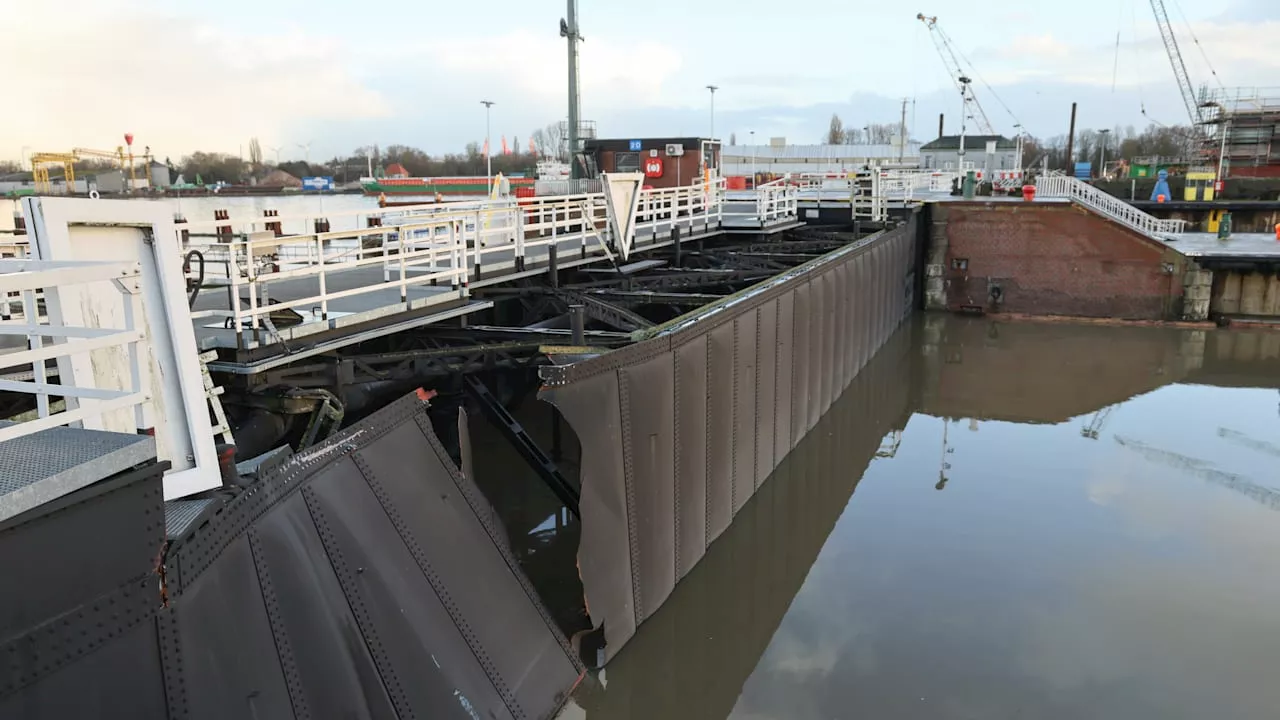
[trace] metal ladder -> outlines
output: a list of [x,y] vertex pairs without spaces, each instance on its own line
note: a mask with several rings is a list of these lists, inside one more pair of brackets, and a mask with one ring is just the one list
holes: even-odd
[[225,389],[214,384],[208,369],[208,363],[217,359],[217,351],[209,351],[199,356],[202,378],[207,399],[214,418],[214,424],[212,431],[215,440],[222,444],[233,445],[234,441],[223,407],[219,398],[224,393]]

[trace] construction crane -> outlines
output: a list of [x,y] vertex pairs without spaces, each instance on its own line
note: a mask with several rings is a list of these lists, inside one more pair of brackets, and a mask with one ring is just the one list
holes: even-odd
[[1149,0],[1151,5],[1190,120],[1193,127],[1201,127],[1204,121],[1203,114],[1195,96],[1184,60],[1166,10],[1163,0]]
[[1280,511],[1280,491],[1258,484],[1243,476],[1215,469],[1209,462],[1152,446],[1137,440],[1115,434],[1114,439],[1119,445],[1137,453],[1150,461],[1171,467],[1211,484],[1239,493],[1252,500],[1271,509]]
[[1093,415],[1089,423],[1081,427],[1081,436],[1089,439],[1098,439],[1108,420],[1111,414],[1117,406],[1113,405],[1102,409]]
[[976,96],[973,94],[963,68],[954,50],[950,39],[938,24],[938,17],[930,17],[918,12],[917,19],[924,23],[930,31],[930,36],[947,70],[954,73],[953,81],[964,96],[967,104],[971,104],[974,110],[973,117],[982,133],[988,135],[996,135],[995,130]]

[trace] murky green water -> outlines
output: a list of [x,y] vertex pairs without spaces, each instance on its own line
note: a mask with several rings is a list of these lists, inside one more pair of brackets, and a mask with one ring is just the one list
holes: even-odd
[[1280,712],[1280,400],[1280,335],[996,322],[928,316],[897,335],[740,514],[703,561],[601,675],[585,680],[565,718],[836,719],[1275,718]]

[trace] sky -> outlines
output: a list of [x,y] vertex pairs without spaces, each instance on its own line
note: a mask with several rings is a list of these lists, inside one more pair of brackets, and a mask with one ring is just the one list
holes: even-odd
[[[530,131],[566,117],[566,50],[557,28],[566,6],[562,0],[382,0],[368,4],[334,0],[169,0],[165,3],[130,0],[0,1],[0,17],[7,18],[11,105],[0,116],[0,159],[17,159],[30,152],[117,147],[127,131],[159,157],[176,160],[194,150],[245,153],[250,139],[259,138],[266,158],[322,160],[372,143],[413,145],[434,154],[457,151],[486,134],[482,99],[492,100],[492,136],[526,143]],[[618,0],[580,0],[583,118],[597,121],[601,137],[705,136],[711,131],[708,83],[721,86],[715,97],[715,133],[722,138],[783,137],[795,144],[820,142],[833,112],[849,126],[899,122],[904,97],[912,138],[928,141],[937,135],[938,113],[947,113],[947,133],[958,132],[960,97],[917,12],[933,15],[969,64],[975,92],[997,131],[1011,136],[1015,122],[1041,138],[1066,133],[1072,101],[1080,103],[1079,127],[1146,126],[1148,117],[1166,124],[1188,121],[1148,0],[966,0],[919,0],[910,6],[875,0],[727,0],[622,2]],[[1194,85],[1280,86],[1280,3],[1275,0],[1165,0]]]

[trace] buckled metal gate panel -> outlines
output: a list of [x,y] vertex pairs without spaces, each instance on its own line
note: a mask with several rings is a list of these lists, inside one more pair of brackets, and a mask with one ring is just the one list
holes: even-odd
[[663,603],[779,463],[814,426],[912,309],[916,236],[914,215],[907,224],[842,248],[745,293],[727,303],[702,309],[696,322],[683,321],[650,339],[578,364],[544,369],[543,398],[557,406],[577,432],[583,448],[581,575],[593,621],[604,626],[610,658]]
[[161,642],[171,717],[370,717],[544,718],[557,710],[581,672],[571,650],[518,567],[480,492],[455,467],[431,429],[424,402],[412,394],[293,461],[232,501],[208,523],[177,541],[171,555],[174,578],[169,607],[161,611]]

